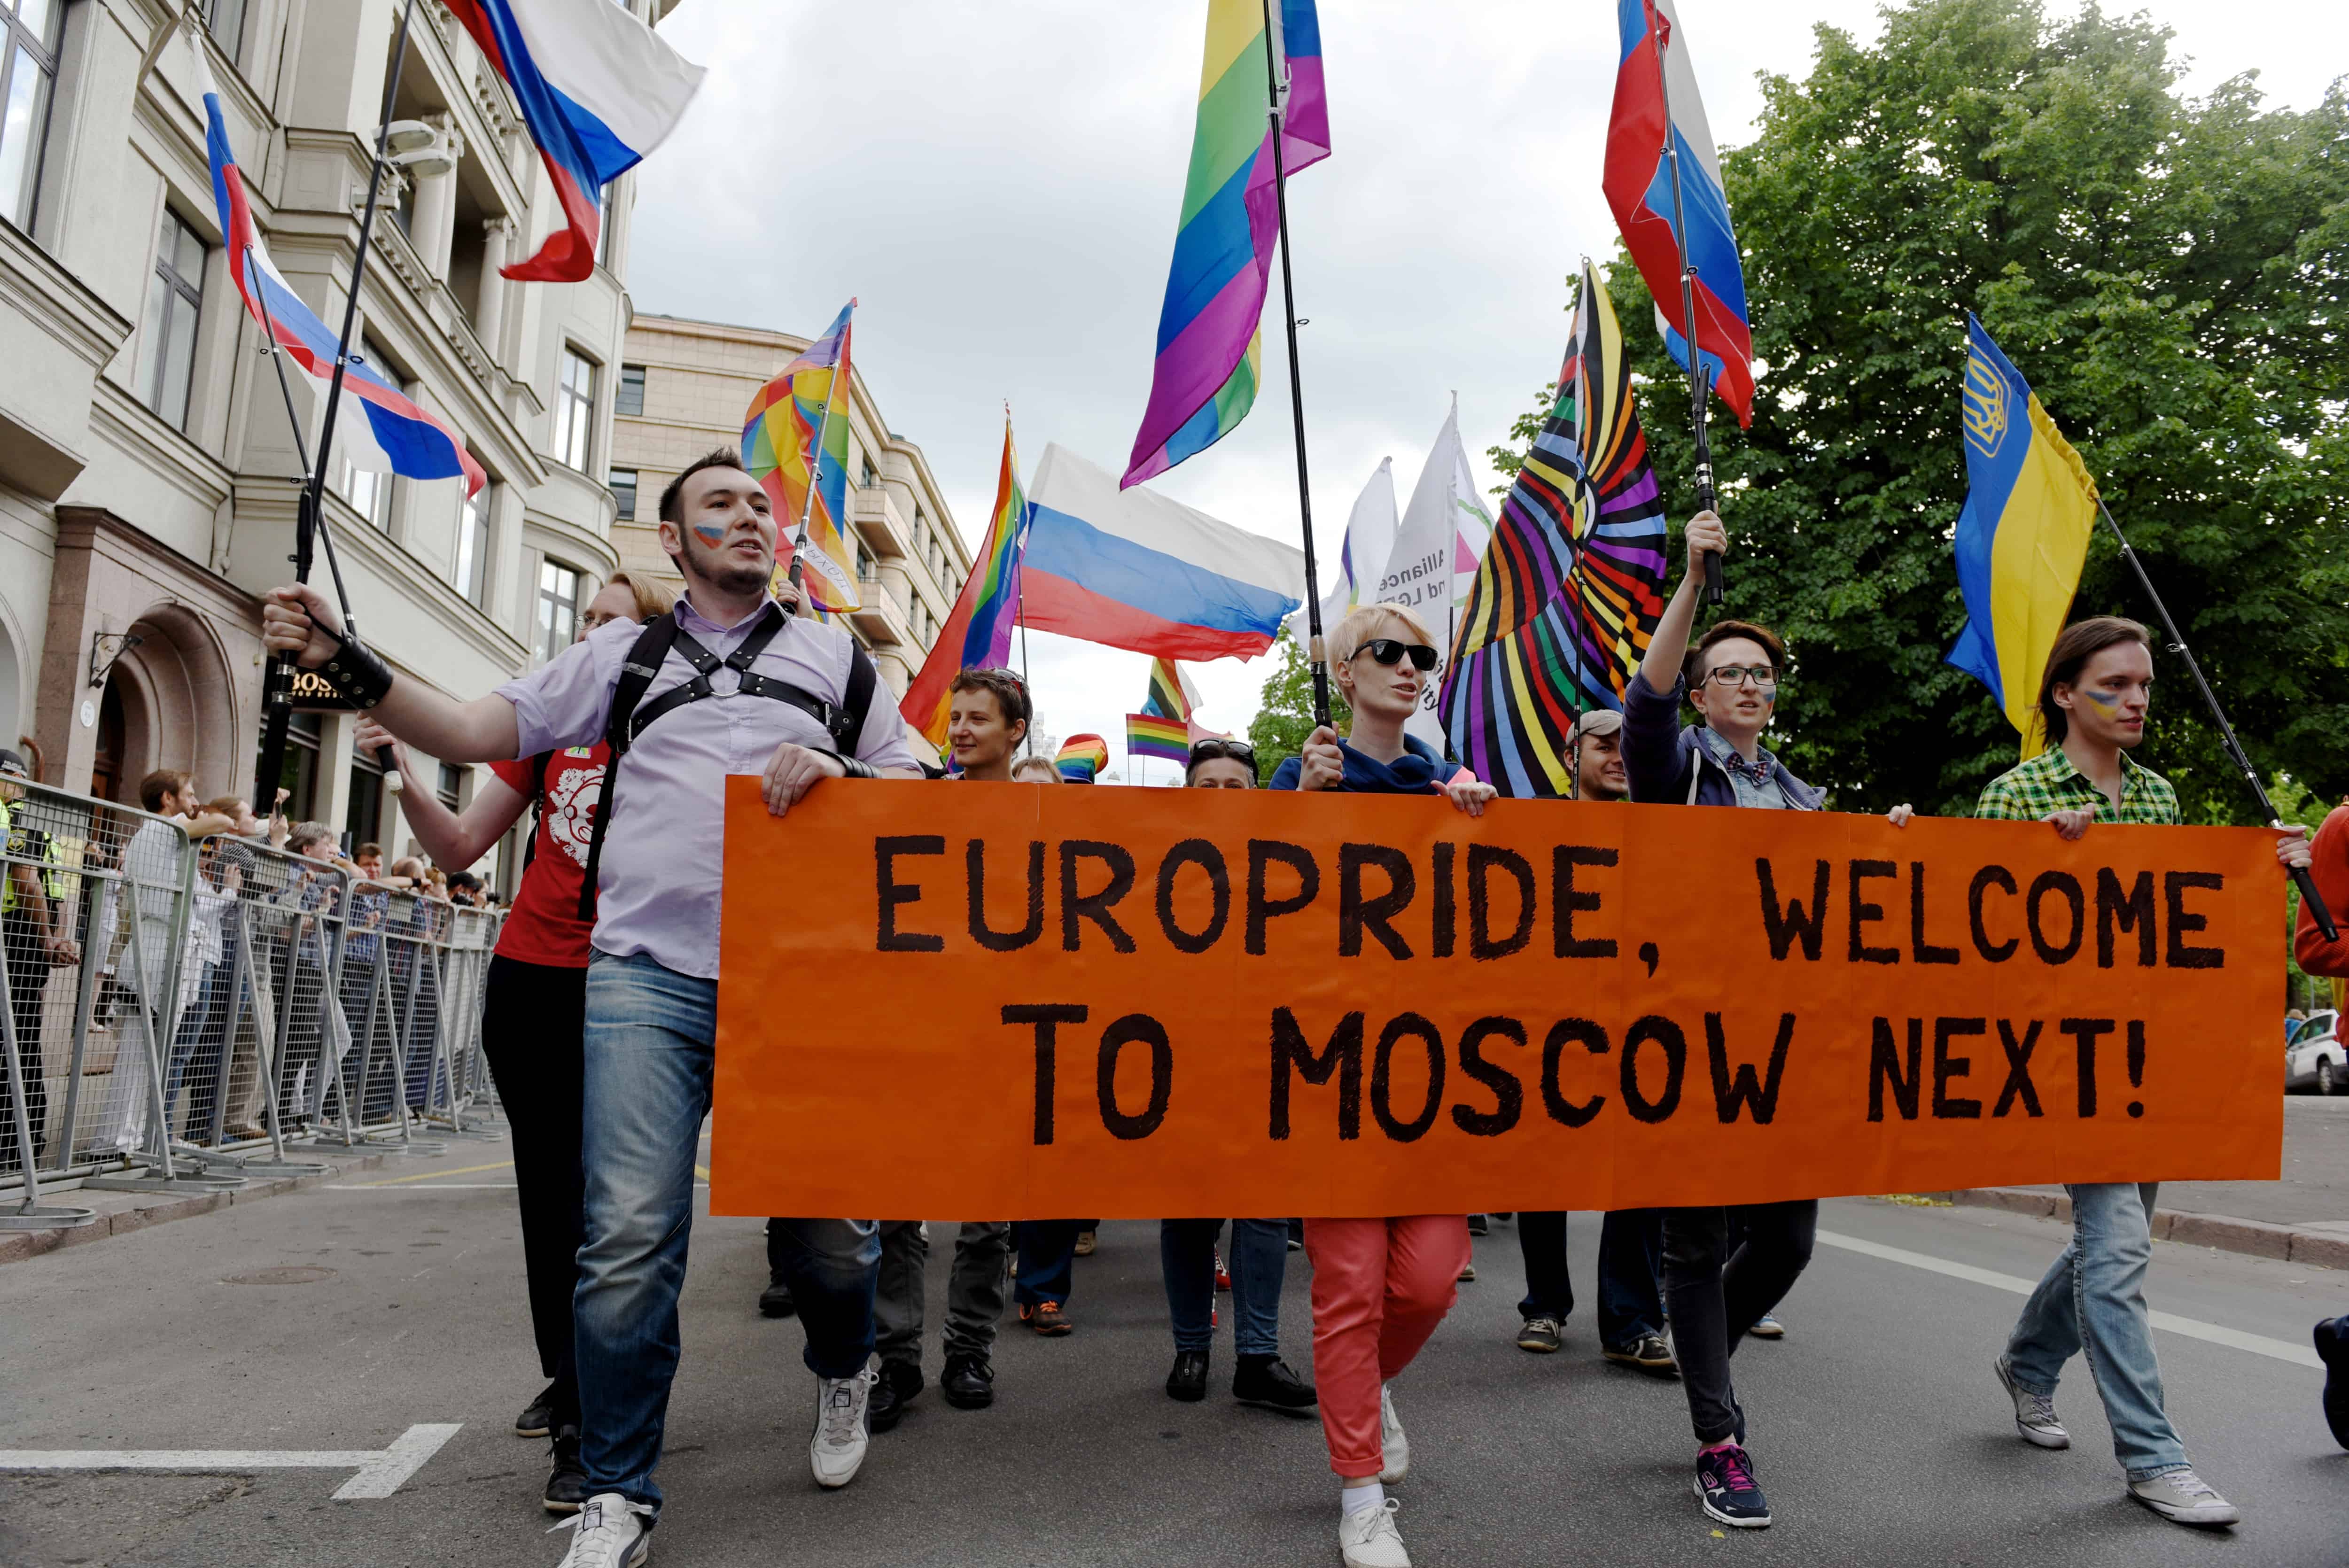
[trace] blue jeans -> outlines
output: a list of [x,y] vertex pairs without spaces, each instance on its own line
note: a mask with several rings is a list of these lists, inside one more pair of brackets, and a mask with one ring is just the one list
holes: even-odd
[[[657,1508],[662,1495],[651,1478],[661,1449],[667,1401],[679,1355],[678,1298],[686,1272],[698,1131],[710,1102],[717,982],[678,974],[642,955],[620,958],[597,954],[587,971],[584,1046],[584,1243],[579,1253],[573,1321],[583,1423],[582,1460],[592,1493],[612,1491]],[[877,1225],[872,1221],[797,1219],[774,1222],[786,1230],[781,1256],[807,1336],[804,1364],[821,1377],[845,1377],[864,1370],[874,1346],[874,1305],[879,1253]]]
[[193,1072],[184,1137],[189,1143],[212,1143],[215,1109],[222,1104],[221,1076],[225,1054],[228,1013],[234,978],[227,964],[205,965],[195,997],[183,1012],[171,1047],[164,1099],[167,1136],[181,1088]]
[[1018,1254],[1018,1273],[1014,1294],[1017,1304],[1030,1307],[1047,1302],[1064,1305],[1072,1287],[1074,1248],[1080,1232],[1092,1226],[1089,1221],[1017,1221],[1012,1227],[1012,1241]]
[[[1644,1209],[1609,1212],[1604,1215],[1598,1260],[1598,1324],[1602,1348],[1624,1351],[1641,1337],[1662,1333],[1663,1318],[1660,1282],[1662,1210]],[[1571,1315],[1575,1302],[1567,1264],[1568,1215],[1563,1212],[1520,1212],[1516,1220],[1528,1290],[1518,1305],[1522,1318],[1548,1317],[1563,1324]]]
[[2143,1286],[2150,1257],[2149,1222],[2158,1183],[2102,1183],[2070,1185],[2075,1235],[2033,1293],[2013,1329],[2006,1351],[2017,1385],[2052,1397],[2065,1362],[2083,1350],[2106,1409],[2117,1460],[2132,1481],[2189,1467],[2182,1442],[2167,1415]]
[[[1287,1255],[1287,1221],[1234,1220],[1230,1270],[1236,1315],[1235,1345],[1238,1357],[1278,1356],[1278,1317]],[[1176,1350],[1208,1352],[1213,1341],[1214,1248],[1223,1221],[1209,1219],[1162,1220],[1161,1223],[1162,1272]]]

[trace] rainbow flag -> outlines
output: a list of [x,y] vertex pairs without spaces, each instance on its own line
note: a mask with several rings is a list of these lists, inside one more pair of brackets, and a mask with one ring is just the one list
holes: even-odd
[[1029,512],[1008,414],[998,491],[983,547],[948,618],[901,704],[901,713],[910,726],[942,751],[946,743],[952,679],[963,668],[1007,667],[1019,606],[1019,573],[1026,541]]
[[1325,159],[1330,148],[1315,0],[1280,0],[1270,7],[1275,31],[1267,41],[1265,0],[1209,0],[1205,55],[1193,149],[1169,281],[1162,306],[1152,392],[1122,489],[1137,484],[1195,455],[1228,433],[1247,415],[1256,395],[1261,361],[1260,322],[1278,228],[1268,54],[1281,66],[1286,100],[1280,153],[1288,175]]
[[1095,734],[1078,734],[1071,737],[1063,743],[1055,758],[1056,765],[1065,782],[1092,784],[1106,767],[1110,756],[1105,740]]
[[1188,762],[1190,743],[1189,726],[1185,721],[1149,713],[1126,715],[1127,748],[1130,756],[1155,758],[1184,764]]
[[[862,608],[855,576],[855,549],[848,535],[847,457],[849,442],[849,405],[844,401],[837,418],[827,420],[834,388],[853,387],[851,361],[852,316],[857,302],[852,298],[829,328],[755,394],[746,413],[741,442],[742,460],[770,495],[780,533],[776,582],[785,579],[802,512],[807,516],[810,548],[802,583],[813,608],[831,614]],[[815,499],[808,505],[810,459],[821,431],[824,449],[815,456]]]
[[1154,659],[1149,678],[1149,689],[1143,710],[1144,714],[1188,723],[1196,704],[1196,696],[1176,662],[1162,656]]

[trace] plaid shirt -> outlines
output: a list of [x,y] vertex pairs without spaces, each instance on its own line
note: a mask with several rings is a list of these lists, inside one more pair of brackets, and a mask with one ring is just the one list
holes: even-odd
[[1989,782],[1981,796],[1975,814],[1978,819],[2039,821],[2054,812],[2095,806],[2098,820],[2126,824],[2176,825],[2182,820],[2173,788],[2163,777],[2140,766],[2122,752],[2123,790],[2117,812],[2109,799],[2076,768],[2060,746],[2051,746],[2036,757]]

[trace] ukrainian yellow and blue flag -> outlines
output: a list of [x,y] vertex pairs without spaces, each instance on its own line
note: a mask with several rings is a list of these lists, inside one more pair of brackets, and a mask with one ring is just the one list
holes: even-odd
[[2097,513],[2096,485],[2023,377],[1969,312],[1970,353],[1962,393],[1962,418],[1970,490],[1954,534],[1956,565],[1969,619],[1945,660],[1984,683],[2021,737],[2021,757],[2026,760],[2044,750],[2046,739],[2035,703],[2048,655],[2069,614]]

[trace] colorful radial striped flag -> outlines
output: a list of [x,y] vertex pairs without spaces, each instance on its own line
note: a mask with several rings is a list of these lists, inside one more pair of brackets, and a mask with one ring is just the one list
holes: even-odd
[[[846,512],[850,404],[843,400],[837,418],[828,418],[834,388],[853,389],[851,356],[852,318],[857,301],[852,299],[827,330],[755,394],[746,413],[741,443],[742,460],[769,494],[782,542],[795,542],[801,518],[807,516],[809,548],[802,583],[812,608],[829,614],[861,609]],[[812,507],[808,505],[810,459],[821,436],[823,449],[816,461],[816,493]],[[778,548],[777,582],[786,576],[792,558],[788,548]]]
[[1008,414],[998,491],[986,540],[948,619],[902,702],[901,712],[910,726],[942,751],[946,744],[952,678],[963,668],[1007,668],[1019,608],[1018,586],[1030,512],[1019,476],[1010,422]]
[[1462,761],[1509,798],[1565,796],[1571,773],[1564,738],[1578,714],[1598,706],[1618,708],[1662,613],[1666,531],[1662,505],[1638,419],[1620,329],[1605,290],[1586,259],[1573,332],[1553,414],[1536,438],[1486,549],[1463,615],[1439,702],[1445,727]]
[[[1136,485],[1198,453],[1237,427],[1252,405],[1261,367],[1260,322],[1278,228],[1268,50],[1282,73],[1286,98],[1280,154],[1290,176],[1328,156],[1330,144],[1318,19],[1312,0],[1209,0],[1205,57],[1194,143],[1177,237],[1159,325],[1152,393],[1122,488]],[[1273,18],[1272,36],[1267,38],[1267,10]]]

